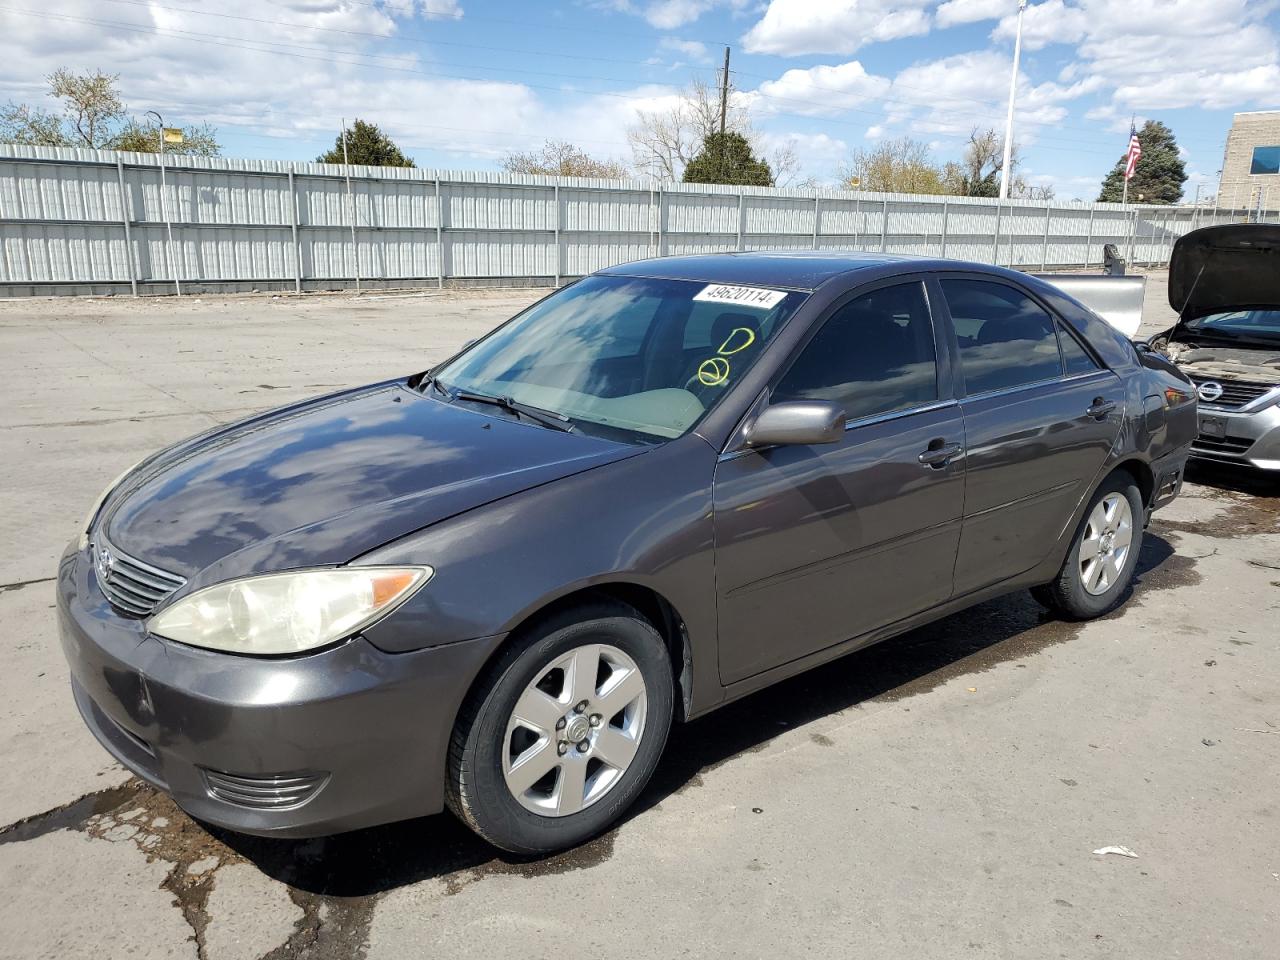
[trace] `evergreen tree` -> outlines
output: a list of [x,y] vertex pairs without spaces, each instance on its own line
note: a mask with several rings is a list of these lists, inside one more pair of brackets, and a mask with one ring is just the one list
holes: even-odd
[[[1162,122],[1148,120],[1137,132],[1142,151],[1128,188],[1128,201],[1150,204],[1173,204],[1181,199],[1187,174],[1172,131]],[[1123,155],[1103,181],[1099,202],[1121,202],[1124,194],[1124,175],[1126,159]]]
[[762,186],[772,186],[775,182],[769,163],[753,156],[748,140],[740,133],[728,131],[724,133],[711,133],[704,138],[702,149],[689,163],[684,172],[683,181],[687,183],[703,183]]
[[317,158],[318,162],[336,164],[348,163],[375,166],[415,167],[414,161],[406,157],[391,139],[380,131],[376,125],[357,119],[346,130],[347,159],[344,159],[343,140],[341,133],[336,137],[334,147]]

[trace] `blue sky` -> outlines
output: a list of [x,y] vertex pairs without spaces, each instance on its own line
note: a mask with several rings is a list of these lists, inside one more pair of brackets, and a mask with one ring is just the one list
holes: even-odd
[[[829,184],[854,150],[903,135],[929,143],[938,161],[958,157],[971,128],[1003,128],[1017,0],[523,0],[5,0],[0,7],[0,99],[43,103],[42,76],[59,66],[118,73],[126,102],[137,112],[157,108],[171,124],[206,120],[217,126],[226,156],[311,160],[331,143],[343,116],[378,122],[422,166],[493,169],[506,152],[534,149],[546,138],[572,141],[594,155],[633,161],[626,133],[640,111],[667,111],[694,77],[713,80],[726,44],[731,46],[735,105],[746,113],[766,153],[791,145],[800,163],[796,175]],[[1280,107],[1280,17],[1275,0],[1041,0],[1028,5],[1015,134],[1030,182],[1053,185],[1060,197],[1094,198],[1101,178],[1124,149],[1130,117],[1161,119],[1175,130],[1194,179],[1212,192],[1233,111]]]

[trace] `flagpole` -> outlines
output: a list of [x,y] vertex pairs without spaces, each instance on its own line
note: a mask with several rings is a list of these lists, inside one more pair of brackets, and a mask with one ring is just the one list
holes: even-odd
[[1019,0],[1012,71],[1011,75],[1009,96],[999,194],[999,199],[1007,199],[1009,194],[1010,180],[1010,167],[1012,162],[1013,130],[1017,77],[1019,66],[1023,16],[1028,0]]
[[1136,114],[1131,115],[1131,130],[1130,143],[1126,145],[1126,152],[1124,178],[1122,194],[1122,208],[1127,207],[1127,197],[1130,178],[1128,172],[1129,154],[1130,146],[1135,129]]

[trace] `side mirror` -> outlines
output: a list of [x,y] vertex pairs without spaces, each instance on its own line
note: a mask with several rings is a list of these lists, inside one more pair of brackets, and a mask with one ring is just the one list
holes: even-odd
[[843,437],[847,418],[845,412],[838,404],[828,401],[790,401],[767,407],[746,430],[746,442],[751,448],[778,445],[805,445],[835,443]]

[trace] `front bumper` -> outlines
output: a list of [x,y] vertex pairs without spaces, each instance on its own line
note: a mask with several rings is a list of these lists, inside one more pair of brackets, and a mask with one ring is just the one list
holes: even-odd
[[[1240,410],[1213,406],[1202,401],[1199,405],[1201,432],[1192,446],[1192,455],[1200,459],[1241,464],[1267,470],[1280,470],[1280,405],[1273,404],[1256,410]],[[1222,437],[1210,436],[1204,432],[1204,418],[1212,418],[1222,422]]]
[[90,562],[72,546],[60,562],[57,597],[59,628],[77,705],[90,730],[112,755],[142,779],[171,794],[181,807],[199,819],[240,832],[281,837],[320,836],[438,812],[442,806],[448,740],[460,701],[501,637],[481,638],[409,653],[387,654],[360,637],[309,656],[273,659],[240,657],[183,646],[147,634],[142,623],[117,614],[97,589]]

